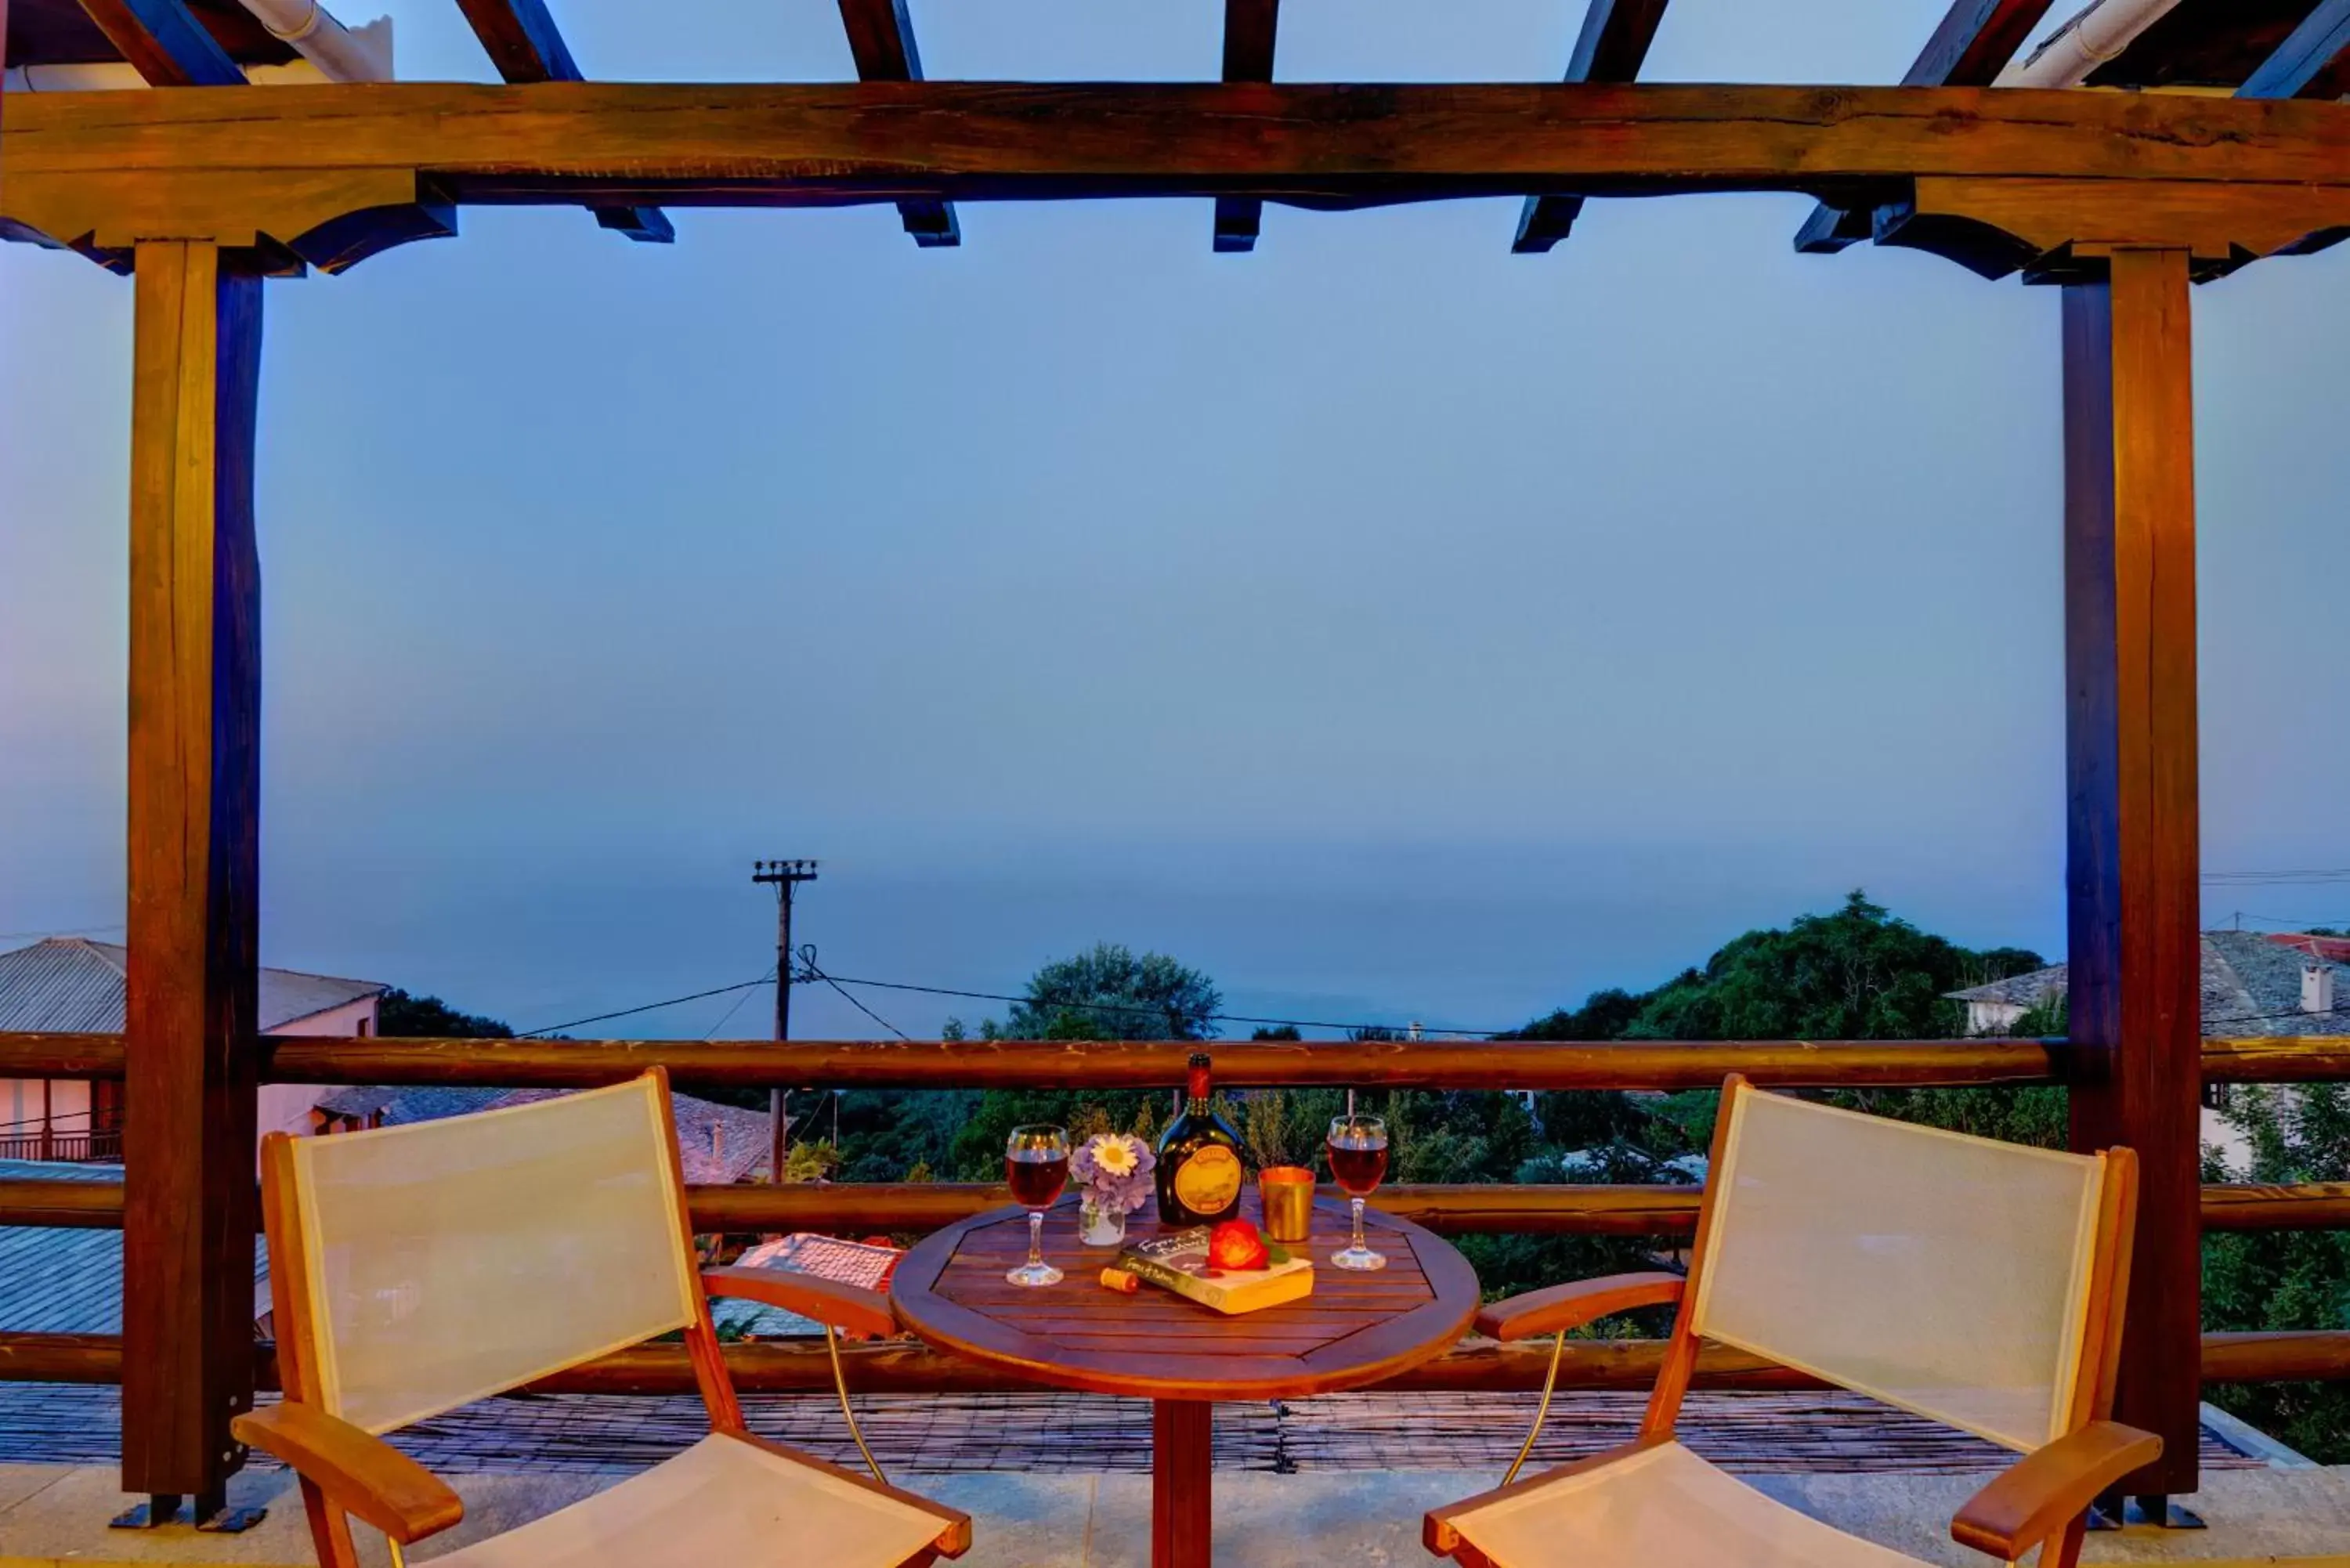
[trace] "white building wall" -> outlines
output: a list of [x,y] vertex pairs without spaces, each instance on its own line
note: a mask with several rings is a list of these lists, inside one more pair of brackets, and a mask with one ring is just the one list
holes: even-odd
[[[262,1135],[275,1130],[305,1136],[312,1131],[310,1111],[332,1090],[327,1086],[265,1083],[259,1089],[258,1130]],[[271,1033],[285,1035],[344,1037],[375,1034],[378,1022],[378,999],[373,996],[279,1025]]]

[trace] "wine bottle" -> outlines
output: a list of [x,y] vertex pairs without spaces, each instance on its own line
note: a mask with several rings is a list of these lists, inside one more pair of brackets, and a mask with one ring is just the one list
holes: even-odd
[[1161,1222],[1172,1226],[1194,1226],[1228,1220],[1238,1214],[1245,1178],[1240,1141],[1232,1128],[1211,1109],[1211,1057],[1196,1053],[1189,1058],[1188,1100],[1184,1110],[1164,1130],[1157,1147],[1156,1184]]

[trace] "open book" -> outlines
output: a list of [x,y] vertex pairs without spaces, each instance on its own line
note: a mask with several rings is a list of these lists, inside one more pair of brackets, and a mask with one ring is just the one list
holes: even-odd
[[1209,1230],[1201,1226],[1136,1243],[1122,1251],[1116,1264],[1143,1280],[1229,1315],[1246,1313],[1305,1298],[1313,1291],[1312,1260],[1268,1241],[1269,1260],[1265,1268],[1243,1271],[1212,1269],[1209,1263]]

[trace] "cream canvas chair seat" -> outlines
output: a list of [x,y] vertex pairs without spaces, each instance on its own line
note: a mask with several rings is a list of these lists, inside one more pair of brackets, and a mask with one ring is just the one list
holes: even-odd
[[[629,1083],[467,1116],[315,1138],[273,1134],[263,1143],[263,1185],[286,1400],[233,1422],[235,1436],[296,1470],[321,1568],[359,1568],[349,1521],[354,1516],[387,1534],[396,1564],[404,1547],[457,1524],[463,1505],[447,1485],[383,1440],[383,1433],[663,1335],[679,1333],[712,1422],[712,1434],[660,1464],[564,1509],[435,1559],[454,1568],[694,1568],[738,1563],[807,1568],[913,1568],[968,1548],[968,1516],[887,1485],[857,1429],[839,1368],[835,1330],[889,1334],[897,1325],[886,1297],[847,1285],[773,1271],[695,1267],[666,1077],[657,1070]],[[861,1476],[748,1433],[710,1319],[710,1293],[751,1297],[824,1324],[844,1414],[873,1475]]]
[[1906,1568],[1917,1560],[1821,1523],[1722,1471],[1677,1442],[1668,1441],[1523,1489],[1476,1511],[1468,1525],[1478,1549],[1492,1563],[1562,1568],[1650,1568],[1656,1564],[1702,1563],[1738,1568]]
[[[718,1431],[652,1469],[558,1511],[433,1560],[448,1568],[583,1568],[609,1563],[737,1563],[855,1561],[895,1564],[924,1556],[941,1532],[939,1517],[734,1434]],[[851,1542],[859,1549],[836,1557],[819,1547],[838,1551]]]
[[[2082,1157],[1975,1138],[1757,1092],[1734,1075],[1725,1085],[1689,1274],[1631,1274],[1554,1287],[1491,1305],[1477,1326],[1500,1340],[1557,1334],[1535,1427],[1500,1488],[1427,1515],[1425,1545],[1471,1568],[1890,1568],[1920,1561],[1850,1535],[1775,1501],[1677,1443],[1674,1424],[1703,1341],[1725,1344],[1976,1434],[2024,1456],[1965,1504],[1950,1525],[1953,1539],[2011,1563],[2038,1547],[2043,1568],[2075,1568],[2086,1510],[2096,1495],[2160,1455],[2159,1438],[2109,1420],[2136,1200],[2136,1160],[2126,1148]],[[1638,1439],[1617,1449],[1516,1481],[1548,1407],[1566,1331],[1616,1313],[1666,1303],[1679,1307]]]

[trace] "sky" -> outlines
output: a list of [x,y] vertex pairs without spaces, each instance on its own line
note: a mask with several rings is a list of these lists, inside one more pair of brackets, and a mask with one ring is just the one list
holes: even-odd
[[[1607,985],[1650,986],[1748,928],[1831,907],[1854,887],[1958,941],[2062,950],[2063,825],[2057,296],[1898,249],[1794,255],[1802,198],[1596,202],[1550,256],[1509,254],[1516,203],[1479,200],[1342,215],[1269,209],[1255,254],[1213,255],[1206,202],[963,205],[960,250],[919,251],[889,210],[675,213],[676,246],[632,245],[573,210],[464,211],[461,235],[268,290],[258,490],[265,586],[264,961],[385,981],[533,1029],[757,977],[773,962],[773,906],[754,857],[817,857],[797,928],[833,974],[992,992],[1098,939],[1170,952],[1212,974],[1235,1013],[1499,1029]],[[2350,250],[2266,263],[2196,293],[2204,857],[2208,871],[2350,867],[2339,785],[2350,761],[2326,667],[2348,577]],[[0,246],[0,940],[121,920],[130,285],[73,256]],[[932,78],[1206,78],[1218,67],[1213,0],[913,0]],[[1556,75],[1580,0],[1288,0],[1276,71],[1284,79],[1535,79]],[[556,10],[588,74],[627,79],[843,79],[853,73],[831,0],[568,1]],[[1676,0],[1649,57],[1648,80],[1890,82],[1906,67],[1941,0]],[[402,78],[488,79],[491,70],[449,0],[390,0]],[[2350,921],[2350,884],[2209,889],[2208,923]],[[598,1027],[643,1036],[762,1035],[767,996],[738,991]],[[920,1037],[1001,1009],[984,1001],[864,991],[885,1024]],[[832,992],[798,989],[795,1034],[843,1039],[884,1032]]]

